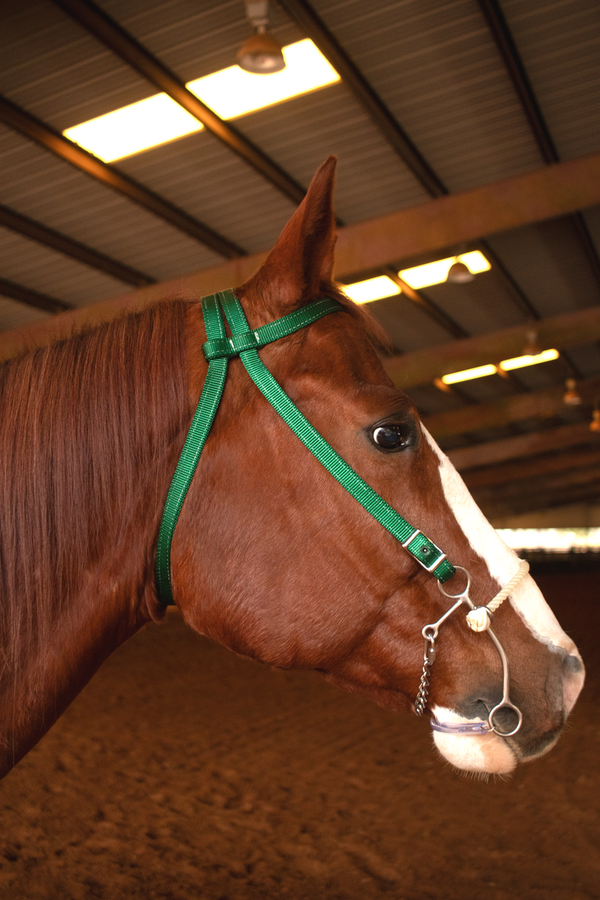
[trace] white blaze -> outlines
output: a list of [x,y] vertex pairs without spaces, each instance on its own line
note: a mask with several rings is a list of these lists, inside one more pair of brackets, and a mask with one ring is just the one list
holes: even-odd
[[[474,551],[485,560],[491,576],[496,578],[503,587],[518,570],[518,556],[506,544],[487,520],[474,501],[462,479],[446,455],[442,452],[425,427],[422,426],[423,433],[440,461],[440,474],[445,498],[453,512],[459,525]],[[531,576],[526,576],[509,597],[511,604],[537,639],[553,648],[563,648],[570,654],[578,655],[576,645],[563,631]],[[489,598],[480,602],[490,602],[493,597]],[[454,560],[457,565],[461,560]]]
[[[499,581],[501,586],[506,585],[518,569],[518,557],[505,543],[480,511],[455,468],[422,425],[426,438],[439,460],[441,480],[445,497],[471,547],[486,563],[491,576]],[[457,735],[434,732],[434,740],[438,749],[449,762],[465,771],[507,774],[515,767],[517,760],[506,741],[496,734],[474,735]],[[574,643],[563,631],[531,576],[526,576],[510,596],[510,602],[536,639],[555,650],[562,648],[570,654],[580,657]],[[564,696],[566,712],[571,710],[583,683],[583,673],[565,680]],[[439,721],[450,723],[470,721],[453,710],[434,706],[432,712]],[[493,598],[479,598],[481,603],[490,602]],[[460,560],[453,561],[460,565]]]

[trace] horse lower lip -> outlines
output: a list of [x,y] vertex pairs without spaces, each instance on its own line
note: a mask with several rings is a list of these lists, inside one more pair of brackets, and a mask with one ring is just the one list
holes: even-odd
[[432,717],[430,721],[431,728],[436,731],[448,734],[465,735],[482,735],[491,731],[489,723],[482,721],[477,721],[457,723],[443,723]]

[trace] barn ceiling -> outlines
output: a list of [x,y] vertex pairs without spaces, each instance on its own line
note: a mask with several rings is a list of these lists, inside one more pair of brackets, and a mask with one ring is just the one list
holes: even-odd
[[[595,0],[368,0],[283,0],[271,4],[271,30],[284,46],[310,36],[342,77],[339,83],[224,123],[186,92],[183,84],[230,65],[250,30],[242,0],[3,0],[0,13],[0,355],[9,355],[23,335],[39,335],[62,310],[90,307],[138,291],[139,298],[171,291],[179,284],[230,283],[274,243],[318,166],[331,153],[338,155],[337,209],[342,257],[337,276],[346,283],[407,267],[473,249],[482,250],[492,267],[467,284],[444,283],[370,303],[371,312],[384,326],[395,350],[385,366],[416,402],[427,425],[455,461],[486,513],[494,519],[573,503],[600,503],[600,436],[588,430],[595,404],[600,401],[600,174],[600,8]],[[111,164],[103,164],[61,136],[65,129],[164,90],[205,122],[205,130]],[[562,352],[556,361],[441,389],[433,383],[441,374],[519,355],[532,336],[541,348],[556,347]],[[564,404],[565,379],[575,378],[582,403]]]

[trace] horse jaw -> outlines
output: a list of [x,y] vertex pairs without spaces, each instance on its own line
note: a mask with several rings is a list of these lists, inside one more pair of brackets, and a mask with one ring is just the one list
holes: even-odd
[[[483,774],[506,775],[512,772],[516,766],[517,759],[504,739],[491,732],[483,735],[448,734],[434,731],[434,744],[442,756],[460,771]],[[432,710],[434,717],[440,721],[451,723],[466,723],[470,721],[452,710],[435,705]]]

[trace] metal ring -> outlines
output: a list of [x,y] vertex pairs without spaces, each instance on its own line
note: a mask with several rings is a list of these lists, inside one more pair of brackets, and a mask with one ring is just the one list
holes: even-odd
[[460,566],[455,566],[456,571],[460,571],[464,572],[467,580],[467,584],[464,590],[456,594],[452,594],[447,592],[444,588],[441,582],[438,581],[438,587],[441,593],[445,596],[451,599],[457,599],[468,596],[470,585],[470,576],[467,570]]
[[[508,737],[517,733],[521,727],[523,719],[523,716],[519,708],[507,700],[503,700],[489,712],[488,718],[488,722],[492,731],[500,737]],[[494,725],[493,720],[495,713],[504,708],[508,708],[514,711],[518,717],[518,722],[516,727],[510,732],[502,732]]]

